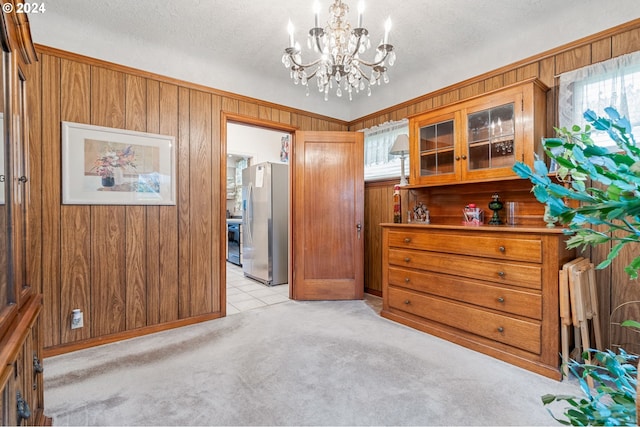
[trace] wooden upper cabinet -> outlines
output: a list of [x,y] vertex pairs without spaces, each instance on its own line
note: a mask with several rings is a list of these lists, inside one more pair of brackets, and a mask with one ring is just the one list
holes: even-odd
[[546,87],[536,79],[526,81],[434,110],[410,117],[410,186],[426,186],[468,182],[480,182],[517,177],[511,168],[518,160],[533,165],[534,153],[543,156],[541,139],[544,135],[546,112]]

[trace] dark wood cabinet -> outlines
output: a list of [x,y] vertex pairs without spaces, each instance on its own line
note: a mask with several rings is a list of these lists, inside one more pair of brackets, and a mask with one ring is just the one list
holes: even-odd
[[2,129],[2,147],[0,158],[0,424],[5,425],[47,425],[52,421],[44,416],[43,365],[42,359],[43,345],[40,316],[42,309],[42,297],[38,289],[31,284],[27,267],[29,242],[28,223],[28,203],[30,199],[29,152],[29,124],[27,111],[30,65],[38,59],[31,39],[27,15],[16,13],[18,1],[1,1],[3,12],[0,16],[0,27],[2,79],[1,125]]

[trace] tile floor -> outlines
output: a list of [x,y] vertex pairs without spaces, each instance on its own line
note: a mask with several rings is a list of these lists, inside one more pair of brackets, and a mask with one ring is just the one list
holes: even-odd
[[244,276],[243,268],[227,262],[227,315],[229,315],[256,308],[279,303],[289,300],[289,288],[288,284],[269,286],[263,284],[257,281]]
[[[284,302],[289,300],[289,285],[285,284],[273,286],[268,286],[249,278],[245,277],[242,268],[231,263],[227,262],[227,315],[231,315],[236,313],[279,303]],[[379,314],[382,307],[382,298],[366,293],[364,294],[364,300],[375,312]]]

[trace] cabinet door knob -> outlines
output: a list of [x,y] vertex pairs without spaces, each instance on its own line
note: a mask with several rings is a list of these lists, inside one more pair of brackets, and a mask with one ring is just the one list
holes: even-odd
[[462,155],[461,157],[464,161],[465,159],[466,161],[467,157],[466,155]]
[[411,242],[411,238],[407,237],[405,239],[404,237],[404,241],[405,243],[409,243]]
[[409,257],[405,257],[404,260],[406,262],[410,262],[411,259]]
[[19,177],[18,180],[20,182],[25,183],[29,180],[28,179],[27,177],[23,175],[24,176]]
[[33,365],[35,373],[42,373],[44,370],[42,363],[40,362],[38,356],[34,352],[33,357]]
[[410,304],[410,300],[405,300],[404,303],[405,305],[409,305]]
[[505,299],[502,297],[498,297],[497,300],[499,303],[504,303]]
[[499,275],[497,276],[504,277],[505,275],[504,271],[500,271],[497,273]]
[[504,253],[506,250],[507,249],[503,246],[500,246],[499,249],[499,251]]
[[460,160],[460,156],[455,156],[455,160],[458,161]]
[[22,396],[19,390],[16,393],[16,400],[18,420],[19,426],[23,420],[27,420],[31,415],[31,411],[27,402]]
[[502,327],[498,327],[497,330],[498,332],[502,333],[504,332],[504,328]]
[[410,278],[409,277],[405,277],[404,281],[406,282],[404,283],[409,283],[410,282]]

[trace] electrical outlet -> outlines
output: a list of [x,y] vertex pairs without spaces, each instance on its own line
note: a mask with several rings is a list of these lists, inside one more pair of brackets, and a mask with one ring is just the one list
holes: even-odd
[[75,329],[84,327],[83,326],[83,312],[79,309],[75,309],[72,311],[71,324],[71,329]]

